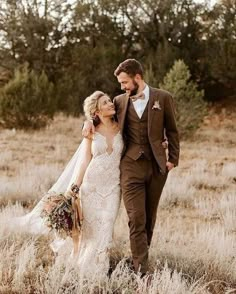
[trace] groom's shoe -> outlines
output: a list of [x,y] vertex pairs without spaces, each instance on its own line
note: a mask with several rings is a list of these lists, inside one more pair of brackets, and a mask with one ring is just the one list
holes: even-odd
[[144,273],[142,273],[140,277],[147,286],[150,286],[154,277],[153,278],[153,274],[151,274],[148,272]]
[[141,273],[140,278],[142,279],[146,277],[147,275],[147,273]]
[[110,266],[108,271],[107,274],[108,278],[110,278],[112,274],[112,272],[115,270]]
[[135,270],[133,263],[133,261],[131,257],[129,257],[125,259],[125,263],[124,263],[128,268],[130,271],[134,272]]

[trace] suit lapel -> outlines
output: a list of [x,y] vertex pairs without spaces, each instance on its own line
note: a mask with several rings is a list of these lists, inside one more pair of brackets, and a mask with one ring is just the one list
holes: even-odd
[[155,100],[156,95],[155,91],[151,86],[150,89],[150,93],[148,107],[148,134],[150,134],[151,127],[152,123],[152,119],[153,119],[154,112],[152,108]]

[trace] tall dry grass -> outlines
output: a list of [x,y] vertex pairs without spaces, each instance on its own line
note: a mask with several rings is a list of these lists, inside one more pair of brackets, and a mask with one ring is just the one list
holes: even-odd
[[55,120],[46,130],[28,133],[14,130],[1,130],[0,151],[0,293],[143,293],[175,294],[194,293],[236,293],[236,157],[235,116],[219,115],[211,113],[192,142],[182,142],[181,151],[180,166],[170,173],[159,207],[155,232],[150,250],[150,267],[153,277],[151,283],[129,272],[124,263],[124,257],[130,256],[127,217],[122,204],[115,228],[112,256],[113,262],[117,265],[111,277],[95,278],[88,281],[81,278],[78,271],[70,263],[70,247],[58,256],[54,256],[50,248],[51,236],[32,235],[21,231],[16,227],[12,233],[7,230],[10,217],[22,215],[31,209],[57,178],[66,163],[73,154],[81,140],[81,119],[59,116]]

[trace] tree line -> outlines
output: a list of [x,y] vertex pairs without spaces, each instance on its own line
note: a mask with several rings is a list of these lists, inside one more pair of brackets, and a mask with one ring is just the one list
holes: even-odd
[[236,2],[232,0],[220,0],[212,7],[204,3],[197,3],[192,0],[86,0],[77,1],[54,0],[2,0],[0,6],[0,87],[6,87],[6,84],[16,77],[16,70],[20,72],[28,70],[28,75],[45,76],[42,80],[50,85],[55,111],[59,110],[76,115],[82,113],[82,105],[84,98],[97,89],[104,91],[113,96],[121,92],[113,73],[115,68],[123,60],[127,58],[136,58],[144,65],[145,77],[149,84],[157,87],[163,83],[164,78],[173,66],[176,60],[182,60],[188,68],[191,74],[191,80],[195,82],[199,91],[204,91],[204,99],[212,101],[235,94],[236,68]]

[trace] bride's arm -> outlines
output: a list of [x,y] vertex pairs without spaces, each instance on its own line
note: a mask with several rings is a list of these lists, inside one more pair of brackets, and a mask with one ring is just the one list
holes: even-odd
[[79,168],[78,173],[76,176],[74,183],[75,184],[79,187],[82,183],[84,175],[89,164],[92,158],[91,149],[91,144],[92,140],[87,138],[84,138],[84,144],[83,149],[84,147],[83,154],[83,159],[81,163]]
[[82,132],[82,136],[85,138],[89,138],[89,135],[90,137],[93,133],[94,135],[95,129],[95,127],[92,121],[90,120],[86,120],[83,125]]

